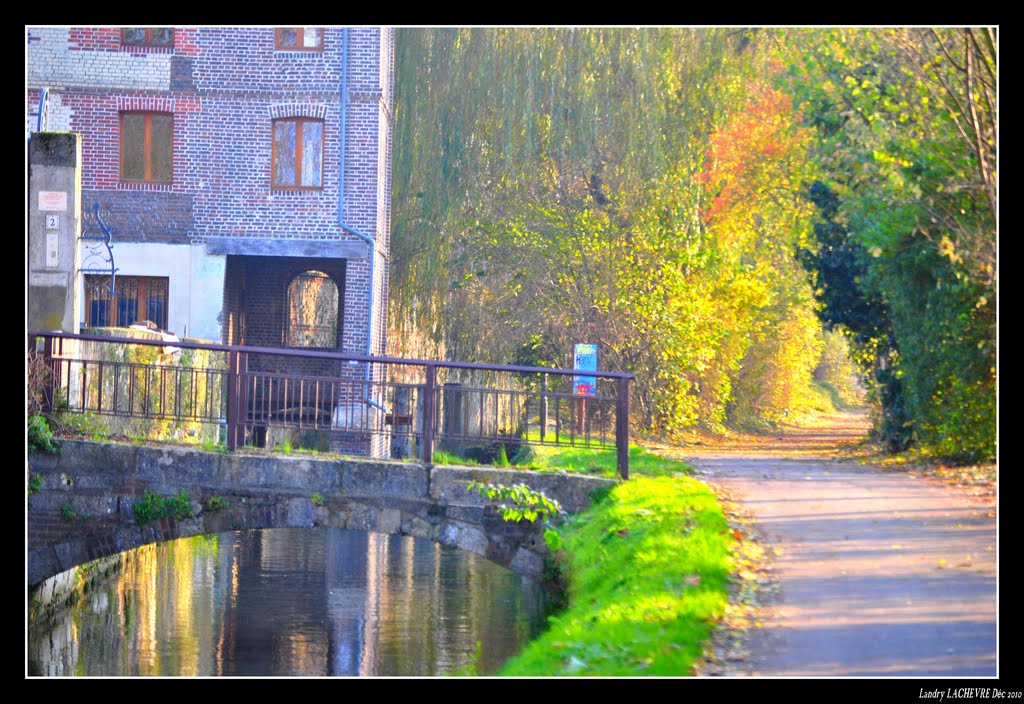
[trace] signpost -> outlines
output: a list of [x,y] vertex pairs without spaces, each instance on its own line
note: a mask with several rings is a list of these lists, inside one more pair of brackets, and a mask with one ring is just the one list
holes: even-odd
[[[574,347],[574,370],[597,372],[597,344],[584,344],[576,343]],[[584,396],[596,396],[596,377],[592,376],[574,375],[573,380],[573,394]]]
[[[586,396],[596,396],[596,376],[578,375],[573,376],[573,393],[579,397],[577,405],[577,432],[582,435],[584,431],[584,423],[586,404]],[[574,362],[573,369],[578,371],[597,372],[597,344],[576,343],[574,347]]]

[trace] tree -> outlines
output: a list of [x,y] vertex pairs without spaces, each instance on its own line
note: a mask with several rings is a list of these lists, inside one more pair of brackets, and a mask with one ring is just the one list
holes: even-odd
[[810,280],[793,253],[810,241],[813,206],[800,196],[817,176],[808,155],[814,131],[799,123],[790,95],[776,87],[779,69],[768,35],[732,29],[500,29],[400,30],[396,63],[396,155],[392,323],[429,332],[450,358],[568,366],[573,342],[598,343],[603,368],[637,373],[632,402],[638,425],[650,432],[668,432],[694,424],[769,423],[785,419],[806,406],[822,340]]
[[821,255],[816,264],[822,293],[834,322],[868,315],[850,328],[856,336],[887,330],[888,338],[863,360],[880,372],[882,406],[906,415],[890,437],[897,447],[905,444],[899,433],[929,451],[970,461],[995,455],[996,351],[995,319],[997,238],[996,233],[996,31],[970,28],[915,29],[855,29],[789,33],[791,88],[820,137],[817,153],[828,186],[839,204],[831,211],[822,209],[825,219],[849,235],[839,254],[848,254],[847,263],[832,268]]

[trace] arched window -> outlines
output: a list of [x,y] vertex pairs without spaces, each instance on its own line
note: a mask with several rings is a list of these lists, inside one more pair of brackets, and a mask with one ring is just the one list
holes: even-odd
[[290,283],[288,289],[288,310],[287,343],[289,347],[306,347],[335,349],[337,344],[339,309],[339,294],[337,285],[327,274],[316,270],[311,270],[297,275]]

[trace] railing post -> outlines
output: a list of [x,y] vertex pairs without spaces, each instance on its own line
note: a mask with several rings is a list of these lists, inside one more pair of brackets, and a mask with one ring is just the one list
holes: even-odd
[[245,445],[245,431],[249,421],[248,366],[248,352],[238,352],[238,360],[236,364],[236,372],[238,375],[238,391],[237,414],[236,418],[237,426],[237,432],[236,445]]
[[618,378],[617,383],[616,416],[616,431],[617,465],[620,476],[624,479],[629,479],[629,378]]
[[547,398],[548,386],[548,374],[542,374],[541,389],[539,412],[540,434],[539,438],[542,443],[546,438],[547,418],[548,406]]
[[238,353],[234,351],[228,351],[228,373],[226,386],[227,400],[227,446],[229,451],[234,451],[237,445],[238,401],[237,393],[238,379]]
[[435,420],[436,366],[429,363],[426,367],[426,380],[424,394],[424,406],[422,431],[423,437],[422,444],[424,465],[433,466],[433,447]]

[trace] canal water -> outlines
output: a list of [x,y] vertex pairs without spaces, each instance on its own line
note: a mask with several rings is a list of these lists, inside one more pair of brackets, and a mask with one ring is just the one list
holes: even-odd
[[123,569],[47,624],[33,624],[28,636],[28,674],[42,676],[430,676],[450,674],[491,674],[545,627],[548,604],[539,585],[473,554],[424,539],[327,528],[289,528],[225,533],[151,545],[124,554]]

